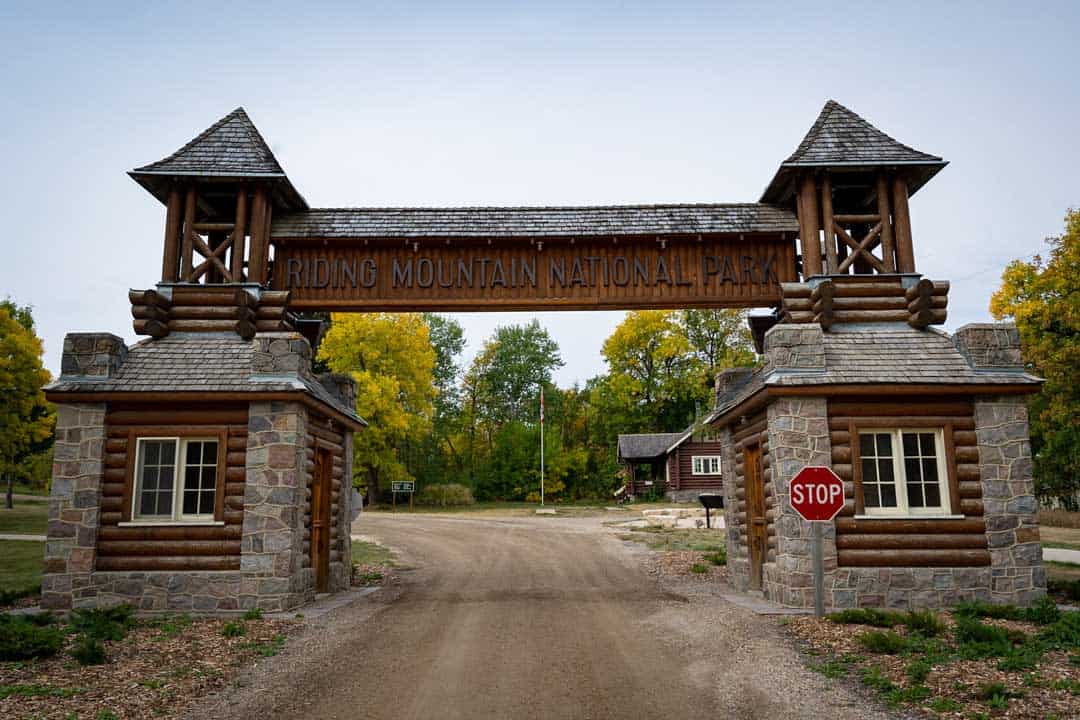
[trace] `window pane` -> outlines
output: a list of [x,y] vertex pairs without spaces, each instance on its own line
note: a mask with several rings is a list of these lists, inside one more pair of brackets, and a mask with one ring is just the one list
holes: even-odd
[[216,464],[217,446],[217,442],[206,442],[201,445],[203,445],[202,462],[205,464]]
[[186,463],[190,465],[193,464],[198,464],[201,456],[201,444],[197,442],[187,442],[186,459]]
[[143,471],[143,483],[142,487],[144,491],[152,491],[157,490],[158,484],[158,473],[159,471],[157,467],[146,467]]
[[163,441],[161,448],[161,459],[160,461],[162,465],[175,465],[175,455],[176,443],[172,440],[167,441]]
[[157,514],[162,515],[172,515],[172,492],[159,492],[158,495]]
[[924,482],[938,484],[937,462],[931,458],[922,459],[922,477]]
[[927,456],[935,456],[935,450],[934,435],[931,433],[921,433],[919,436],[920,447],[922,455]]
[[921,481],[920,464],[917,459],[905,459],[904,463],[906,479],[908,483],[916,483]]
[[892,439],[890,434],[883,433],[877,435],[877,443],[878,455],[881,456],[891,457],[892,455],[891,439]]
[[897,507],[896,492],[895,485],[880,485],[881,501],[881,507]]
[[160,451],[161,443],[156,441],[144,441],[144,465],[155,465],[159,464]]
[[189,466],[185,468],[184,490],[197,490],[199,487],[199,480],[200,468],[197,466]]
[[209,515],[213,513],[215,508],[215,493],[212,491],[204,491],[200,493],[200,513]]
[[908,497],[908,503],[909,507],[918,508],[926,507],[923,497],[923,485],[920,483],[915,482],[915,483],[910,482],[906,485]]
[[210,489],[214,489],[216,486],[216,467],[203,467],[202,483],[201,487],[205,490]]
[[173,477],[175,468],[172,466],[166,466],[159,469],[159,488],[164,490],[165,489],[171,490],[173,487]]
[[924,488],[926,500],[926,507],[941,507],[940,486],[936,483],[924,485]]
[[878,461],[879,478],[881,482],[888,483],[895,483],[893,463],[891,459],[885,460],[884,459]]
[[143,493],[140,498],[138,515],[155,515],[155,505],[156,493]]
[[863,456],[870,456],[874,455],[874,436],[871,434],[860,434],[860,454]]
[[183,494],[183,514],[198,514],[198,500],[199,496],[198,492],[186,491]]
[[864,506],[867,508],[875,508],[880,507],[878,488],[877,484],[868,484],[863,486],[864,500]]
[[865,483],[876,483],[878,480],[878,476],[876,470],[876,462],[872,459],[862,459],[862,481]]
[[912,434],[904,433],[903,436],[903,449],[905,457],[906,456],[918,455],[918,447],[917,436]]

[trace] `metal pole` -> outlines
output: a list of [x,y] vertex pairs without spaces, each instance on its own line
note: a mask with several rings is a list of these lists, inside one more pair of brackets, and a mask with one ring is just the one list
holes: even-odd
[[544,420],[541,416],[540,431],[540,441],[541,445],[540,450],[540,464],[541,496],[541,506],[544,507]]
[[824,582],[823,559],[823,543],[822,522],[811,522],[813,530],[812,556],[814,583],[814,593],[815,617],[824,617]]

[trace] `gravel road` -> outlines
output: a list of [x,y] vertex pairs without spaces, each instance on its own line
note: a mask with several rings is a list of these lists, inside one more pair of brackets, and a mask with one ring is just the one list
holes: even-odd
[[598,518],[510,518],[368,514],[353,528],[394,548],[407,568],[403,582],[307,623],[303,632],[290,638],[286,651],[244,674],[239,686],[209,699],[188,717],[243,718],[515,718],[784,718],[885,718],[845,687],[806,670],[776,618],[758,616],[719,599],[717,582],[659,580],[645,571],[647,550],[622,540]]

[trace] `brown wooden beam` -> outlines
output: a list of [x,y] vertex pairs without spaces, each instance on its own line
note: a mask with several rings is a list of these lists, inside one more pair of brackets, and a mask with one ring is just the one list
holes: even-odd
[[179,189],[175,183],[170,188],[167,203],[162,274],[162,282],[175,282],[178,278],[179,272],[181,223],[183,216],[183,199]]
[[194,235],[194,226],[196,203],[196,190],[195,185],[188,186],[185,202],[184,218],[180,254],[180,278],[186,278],[190,275],[193,268],[193,252],[192,239]]
[[894,227],[897,256],[897,270],[902,273],[912,273],[916,271],[908,202],[908,186],[906,181],[903,177],[897,176],[893,178],[892,191]]
[[800,241],[803,259],[803,278],[805,279],[822,274],[822,260],[820,240],[818,233],[819,228],[816,196],[817,192],[815,179],[813,173],[807,173],[802,179],[798,195],[798,217],[800,228]]
[[826,256],[826,272],[831,275],[840,272],[838,265],[836,241],[834,230],[834,224],[831,180],[827,172],[823,175],[821,188],[822,208],[822,226],[824,230],[824,244]]
[[244,277],[243,271],[244,263],[247,207],[247,190],[242,184],[237,194],[234,225],[231,260],[231,272],[234,282],[242,282]]
[[255,188],[252,206],[252,218],[250,235],[251,239],[250,244],[248,270],[248,279],[252,282],[264,284],[266,275],[266,260],[268,251],[266,244],[268,237],[266,230],[267,194],[264,186],[260,185]]
[[890,215],[887,179],[883,171],[878,173],[876,181],[876,188],[878,212],[882,228],[881,235],[882,253],[886,273],[896,273],[896,252]]

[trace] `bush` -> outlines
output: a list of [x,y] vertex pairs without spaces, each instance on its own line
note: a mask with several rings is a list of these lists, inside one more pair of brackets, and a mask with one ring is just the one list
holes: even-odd
[[1049,625],[1056,622],[1060,619],[1062,614],[1055,603],[1051,598],[1044,596],[1033,607],[1024,610],[1024,615],[1026,620],[1042,625]]
[[454,483],[448,484],[435,484],[429,485],[420,490],[415,500],[416,504],[423,506],[445,507],[474,505],[475,501],[471,490],[466,486]]
[[916,633],[927,638],[936,637],[945,631],[946,627],[944,622],[937,613],[931,610],[909,611],[902,620],[911,633]]
[[73,630],[87,637],[101,640],[118,641],[123,639],[135,623],[133,615],[134,609],[131,605],[123,604],[108,608],[87,610],[83,609],[75,610],[71,616],[70,623]]
[[884,675],[881,668],[875,665],[864,668],[861,675],[861,682],[867,686],[883,692],[889,692],[896,689],[896,685]]
[[905,617],[899,613],[869,608],[860,608],[856,609],[847,609],[827,616],[830,621],[840,624],[858,624],[886,628],[890,628],[904,623]]
[[251,608],[246,611],[243,615],[243,620],[248,621],[252,621],[261,620],[263,617],[263,610],[260,608]]
[[106,659],[106,655],[104,646],[101,640],[90,636],[83,636],[76,644],[71,651],[72,656],[82,665],[99,665],[105,663]]
[[1080,601],[1080,580],[1064,580],[1052,578],[1048,578],[1047,583],[1048,592],[1062,595],[1073,601]]
[[918,659],[909,663],[905,670],[905,674],[913,683],[920,684],[924,682],[929,676],[932,669],[932,663],[925,659]]
[[41,588],[40,584],[28,586],[11,590],[4,590],[0,589],[0,606],[9,605],[22,598],[40,594]]
[[246,633],[246,628],[242,622],[230,621],[223,626],[222,633],[223,637],[230,638],[244,636]]
[[59,629],[50,625],[39,625],[32,619],[22,616],[0,615],[0,661],[14,661],[48,657],[59,652],[63,644],[63,636]]
[[908,648],[908,640],[902,636],[892,631],[869,631],[856,636],[856,642],[868,651],[881,654],[897,654]]
[[716,566],[723,566],[727,564],[726,547],[720,547],[710,554],[705,555],[704,559]]
[[1043,645],[1049,648],[1075,652],[1080,651],[1080,611],[1063,612],[1057,621],[1047,626],[1039,633],[1038,638]]
[[694,563],[690,568],[690,572],[697,574],[703,574],[708,572],[708,566],[698,563]]
[[996,656],[1002,657],[1011,653],[1013,649],[1013,636],[1003,628],[983,624],[979,620],[964,616],[957,616],[954,633],[960,655],[966,659],[978,659]]

